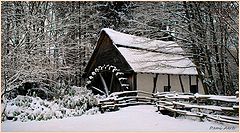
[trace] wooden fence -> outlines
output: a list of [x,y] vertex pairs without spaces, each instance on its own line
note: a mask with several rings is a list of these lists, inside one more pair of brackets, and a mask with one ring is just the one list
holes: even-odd
[[238,114],[239,116],[239,102],[237,96],[226,96],[208,95],[204,95],[188,93],[163,92],[154,94],[142,91],[126,91],[122,92],[117,92],[110,94],[106,99],[99,100],[98,105],[101,112],[117,110],[121,107],[124,107],[133,105],[148,104],[157,106],[157,111],[161,112],[162,114],[166,114],[173,117],[177,117],[181,115],[199,118],[200,121],[203,121],[205,119],[210,119],[222,122],[225,122],[235,124],[239,124]]
[[[102,113],[106,111],[106,110],[110,110],[110,111],[114,110],[118,110],[120,106],[121,107],[124,107],[134,105],[146,104],[155,105],[157,98],[152,97],[152,93],[150,93],[142,91],[126,91],[122,92],[116,92],[109,95],[110,96],[106,98],[98,101],[98,105],[100,110]],[[142,94],[144,95],[141,95]]]
[[235,96],[222,96],[210,95],[188,94],[180,93],[182,94],[167,92],[169,93],[163,92],[165,93],[158,93],[153,96],[159,100],[156,101],[156,105],[159,111],[163,114],[167,114],[171,116],[176,117],[180,115],[196,117],[200,119],[200,121],[203,121],[203,119],[210,119],[222,122],[232,123],[235,124],[239,124],[239,102],[237,97]]

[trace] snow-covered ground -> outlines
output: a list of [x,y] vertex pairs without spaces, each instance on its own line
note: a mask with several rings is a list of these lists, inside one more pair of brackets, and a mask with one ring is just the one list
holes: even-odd
[[60,119],[54,119],[46,121],[38,121],[24,122],[14,121],[16,122],[10,121],[6,121],[1,124],[2,131],[211,131],[209,132],[215,131],[219,131],[223,132],[228,131],[234,132],[239,131],[239,126],[231,124],[224,124],[206,121],[204,122],[195,121],[187,119],[179,118],[175,119],[175,118],[160,114],[156,112],[157,108],[151,105],[140,105],[138,106],[134,106],[122,108],[118,111],[114,112],[106,112],[102,114],[99,113],[94,115],[84,115],[77,117],[72,117]]

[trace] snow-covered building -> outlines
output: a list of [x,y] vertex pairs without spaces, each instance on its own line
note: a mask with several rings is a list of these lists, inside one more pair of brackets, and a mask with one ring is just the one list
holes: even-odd
[[84,76],[89,77],[88,86],[89,87],[100,92],[110,93],[113,92],[127,90],[141,90],[154,93],[157,92],[170,91],[200,93],[204,93],[202,82],[198,79],[198,75],[195,64],[191,61],[188,57],[184,56],[185,52],[178,44],[172,41],[166,41],[154,40],[142,37],[140,37],[123,33],[112,30],[113,29],[104,28],[101,32],[95,49],[86,67]]

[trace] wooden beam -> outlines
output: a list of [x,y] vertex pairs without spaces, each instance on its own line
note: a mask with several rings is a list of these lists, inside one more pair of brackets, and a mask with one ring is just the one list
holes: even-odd
[[129,90],[131,91],[136,90],[136,73],[135,72],[131,72],[133,73],[129,74],[128,79],[129,84],[130,82],[130,86]]
[[185,92],[184,87],[182,82],[181,75],[179,75],[179,79],[182,91],[183,92]]
[[133,75],[134,73],[133,79],[134,77],[134,88],[131,89],[133,90],[137,90],[137,73],[134,72]]
[[189,92],[191,88],[191,75],[189,75]]
[[156,89],[156,85],[158,77],[159,74],[157,73],[155,77],[153,79],[153,89],[152,93],[155,93]]
[[171,84],[170,75],[169,73],[168,76],[168,85],[169,89],[168,87],[169,91],[170,91]]
[[199,88],[198,84],[199,85],[198,81],[199,83],[198,76],[196,74],[196,81],[197,89]]

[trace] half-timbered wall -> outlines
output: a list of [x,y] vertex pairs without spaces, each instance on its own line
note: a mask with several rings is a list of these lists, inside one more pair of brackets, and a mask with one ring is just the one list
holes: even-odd
[[152,92],[153,88],[153,80],[154,74],[139,74],[138,72],[137,77],[137,90],[140,90],[148,92]]
[[[137,76],[137,89],[149,92],[153,92],[153,88],[154,84],[153,80],[156,75],[157,74],[144,74],[138,73]],[[168,75],[166,74],[159,74],[158,77],[156,84],[156,91],[154,92],[163,92],[164,90],[164,86],[168,86]],[[179,78],[179,75],[170,75],[170,84],[171,88],[170,91],[182,92],[182,89]],[[183,83],[184,92],[190,92],[190,88],[189,77],[188,75],[181,75],[182,85]],[[204,94],[203,88],[202,84],[200,80],[198,80],[198,93]],[[191,85],[197,85],[196,80],[196,76],[191,76]]]

